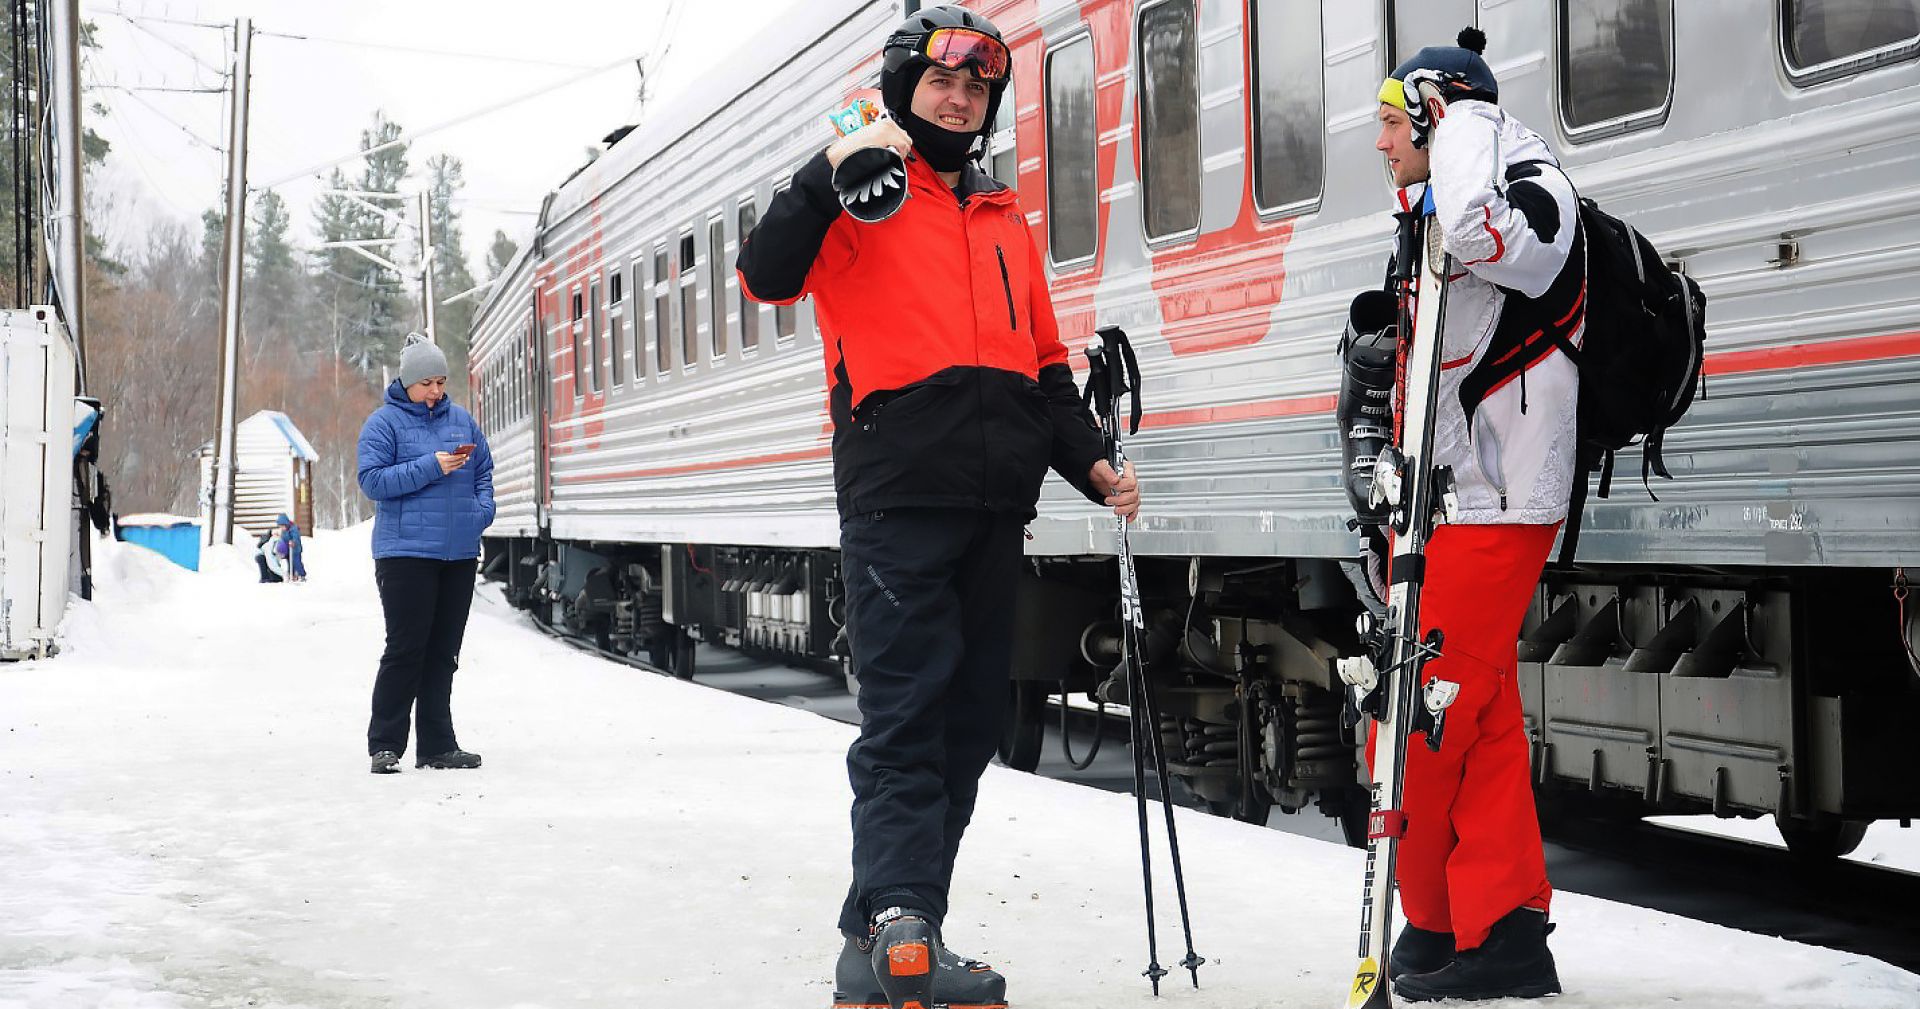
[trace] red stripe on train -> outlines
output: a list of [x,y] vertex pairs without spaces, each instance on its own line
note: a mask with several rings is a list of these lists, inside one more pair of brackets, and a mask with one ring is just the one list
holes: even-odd
[[1920,356],[1920,331],[1861,338],[1838,340],[1709,355],[1702,366],[1707,375],[1734,374]]
[[[1854,339],[1846,339],[1730,353],[1709,356],[1704,365],[1705,372],[1713,376],[1920,356],[1920,331]],[[1145,414],[1142,429],[1173,428],[1258,419],[1332,413],[1337,406],[1337,396],[1330,393]],[[806,449],[738,459],[560,478],[556,483],[581,483],[620,479],[679,475],[778,463],[808,461],[831,458],[831,445],[819,445]]]

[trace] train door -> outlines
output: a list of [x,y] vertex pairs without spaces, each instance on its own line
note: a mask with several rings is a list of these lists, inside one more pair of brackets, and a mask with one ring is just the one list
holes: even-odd
[[552,499],[550,451],[550,388],[546,330],[541,309],[541,290],[536,286],[531,303],[528,357],[528,365],[532,373],[528,378],[535,393],[535,421],[533,429],[536,495],[536,524],[543,532],[550,528],[550,514]]

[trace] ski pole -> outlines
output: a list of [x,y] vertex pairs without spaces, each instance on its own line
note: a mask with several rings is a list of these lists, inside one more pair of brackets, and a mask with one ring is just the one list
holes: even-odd
[[[1129,694],[1129,723],[1134,791],[1141,857],[1149,962],[1143,973],[1150,981],[1154,995],[1158,996],[1160,979],[1168,973],[1158,962],[1150,847],[1149,819],[1146,806],[1145,749],[1148,744],[1143,710],[1132,695],[1141,680],[1134,622],[1138,607],[1136,590],[1128,578],[1130,558],[1125,556],[1126,541],[1121,539],[1120,582],[1122,611],[1121,658]],[[1089,373],[1085,395],[1095,406],[1110,457],[1116,445],[1117,419],[1114,408],[1114,385],[1110,372],[1119,365],[1110,363],[1105,344],[1107,330],[1102,330],[1094,343],[1088,347]]]
[[[1187,968],[1197,989],[1197,967],[1203,962],[1193,948],[1191,924],[1171,798],[1169,776],[1160,734],[1160,715],[1150,679],[1141,657],[1144,613],[1130,548],[1127,518],[1116,515],[1117,558],[1122,606],[1122,653],[1130,688],[1130,723],[1134,745],[1136,808],[1140,818],[1144,883],[1146,887],[1150,957],[1148,972],[1157,996],[1159,978],[1167,972],[1158,965],[1152,910],[1151,875],[1145,807],[1145,761],[1152,760],[1164,815],[1186,952],[1179,966]],[[1125,474],[1124,434],[1136,433],[1143,412],[1138,392],[1140,382],[1138,362],[1122,329],[1108,326],[1098,331],[1098,341],[1087,350],[1090,361],[1088,394],[1096,401],[1111,464],[1117,474]],[[1120,416],[1121,399],[1131,394],[1128,422],[1123,426]]]

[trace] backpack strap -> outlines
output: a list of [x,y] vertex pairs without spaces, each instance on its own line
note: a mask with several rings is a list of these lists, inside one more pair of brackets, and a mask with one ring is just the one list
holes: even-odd
[[1582,446],[1577,455],[1574,476],[1568,511],[1563,528],[1562,544],[1558,562],[1563,565],[1571,563],[1576,552],[1581,529],[1584,507],[1588,496],[1591,473],[1595,461],[1590,450]]

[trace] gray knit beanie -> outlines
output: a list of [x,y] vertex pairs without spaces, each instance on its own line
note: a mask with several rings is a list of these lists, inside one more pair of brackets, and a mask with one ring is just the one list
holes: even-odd
[[406,337],[401,356],[399,378],[404,388],[430,378],[449,376],[449,368],[445,354],[422,334],[412,332]]

